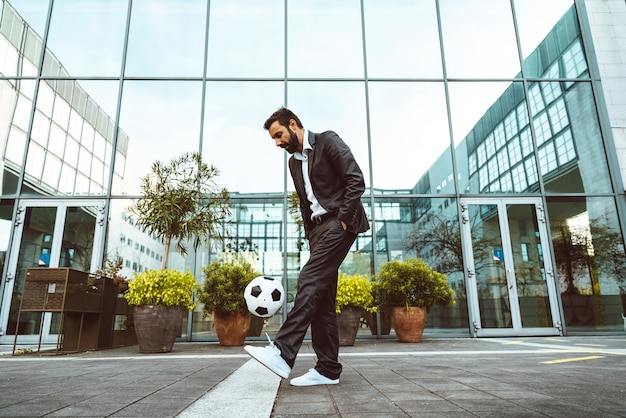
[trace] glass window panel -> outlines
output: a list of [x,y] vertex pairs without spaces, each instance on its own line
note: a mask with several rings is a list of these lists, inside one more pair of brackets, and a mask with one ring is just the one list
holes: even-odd
[[89,181],[88,177],[78,172],[76,178],[74,193],[79,195],[82,194],[86,195],[89,194]]
[[28,148],[28,152],[25,171],[31,177],[26,181],[32,181],[30,180],[39,181],[42,177],[42,170],[44,165],[45,159],[45,150],[40,146],[32,142],[31,142]]
[[377,221],[377,246],[376,259],[378,269],[385,262],[391,260],[401,260],[411,257],[423,258],[434,269],[447,275],[446,279],[454,291],[454,304],[447,307],[433,307],[429,313],[428,327],[439,328],[458,328],[467,333],[467,308],[460,234],[455,200],[440,198],[387,198],[382,196],[376,200],[374,209]]
[[580,40],[578,40],[573,43],[571,47],[563,53],[564,76],[568,78],[578,78],[586,75],[588,70]]
[[21,167],[23,161],[23,157],[26,144],[26,134],[22,131],[16,128],[11,128],[8,137],[6,145],[5,157],[6,159],[19,167]]
[[494,0],[475,0],[470,2],[463,0],[449,0],[440,3],[441,17],[447,74],[451,77],[477,77],[484,78],[497,77],[514,78],[520,71],[520,65],[510,3],[506,1]]
[[54,104],[52,121],[53,120],[62,130],[66,131],[68,129],[70,110],[68,103],[62,99],[57,96]]
[[[531,77],[587,77],[586,64],[581,48],[569,55],[571,67],[559,58],[574,44],[579,44],[580,31],[577,20],[576,12],[573,0],[557,0],[546,2],[539,0],[516,0],[515,5],[526,76]],[[572,74],[566,75],[567,68],[576,69]],[[556,72],[552,70],[555,65],[561,69]]]
[[567,115],[567,111],[565,107],[564,100],[561,99],[552,105],[548,110],[548,112],[553,131],[555,134],[561,131],[568,124]]
[[538,190],[537,182],[538,182],[537,166],[534,158],[532,156],[524,160],[524,164],[526,175],[527,180],[531,189],[535,191]]
[[556,138],[555,143],[558,155],[559,164],[563,165],[568,162],[573,160],[577,157],[575,149],[574,144],[570,131],[565,131],[560,135]]
[[284,3],[279,1],[240,0],[235,3],[228,0],[214,0],[210,2],[211,8],[210,12],[207,75],[211,77],[283,77],[285,72],[284,57]]
[[[505,115],[502,115],[502,106],[523,101],[523,92],[521,83],[481,82],[464,83],[460,82],[450,82],[449,87],[450,103],[453,131],[456,145],[460,142],[475,129],[480,129],[487,119],[498,118],[496,122],[500,122]],[[497,123],[484,133],[481,142],[495,129]]]
[[507,147],[511,165],[513,165],[517,163],[521,160],[522,156],[521,155],[521,151],[519,143],[519,138],[515,137],[508,143]]
[[35,31],[42,34],[47,14],[47,2],[24,1],[18,0],[10,3],[3,1],[0,5],[0,74],[5,76],[32,75],[31,70],[32,62],[38,62],[41,50],[41,38]]
[[[329,130],[336,132],[350,148],[365,177],[366,186],[370,186],[370,171],[368,161],[368,142],[365,103],[365,91],[362,83],[342,82],[291,82],[288,86],[288,107],[299,117],[305,128],[317,133]],[[288,188],[293,191],[293,182],[288,180]]]
[[[64,153],[64,149],[67,138],[66,133],[59,128],[56,124],[52,123],[49,139],[47,146],[49,152],[51,152],[60,157],[62,157]],[[46,146],[45,142],[43,145]]]
[[75,83],[73,94],[73,109],[80,113],[83,119],[92,126],[96,126],[96,112],[102,112],[108,116],[111,120],[115,120],[118,99],[119,85],[119,81],[104,81],[100,80],[96,81],[80,80]]
[[174,2],[166,0],[134,0],[131,13],[131,18],[125,74],[129,76],[202,76],[204,64],[205,26],[207,16],[206,9],[207,4],[206,0],[187,0],[183,2]]
[[78,169],[80,173],[87,175],[91,172],[91,165],[92,155],[90,151],[85,148],[81,146],[79,150],[79,154]]
[[64,162],[72,166],[73,167],[77,167],[79,148],[79,144],[72,138],[67,138],[67,141],[65,145]]
[[69,134],[76,138],[80,138],[82,127],[83,119],[73,108],[70,113],[70,120],[68,130]]
[[6,76],[9,75],[18,75],[18,51],[13,44],[10,43],[4,36],[0,36],[0,57],[3,59],[0,59],[0,75]]
[[[47,17],[49,4],[49,0],[10,0],[9,6],[16,11],[20,19],[22,19],[38,33],[43,34]],[[4,2],[5,7],[8,5]]]
[[[586,82],[573,83],[555,102],[555,106],[558,110],[559,130],[546,132],[542,127],[541,133],[537,135],[538,144],[552,144],[550,149],[555,150],[554,143],[560,132],[569,128],[573,143],[569,143],[566,148],[568,157],[561,160],[555,160],[556,166],[552,165],[552,154],[545,156],[546,160],[551,162],[548,166],[542,165],[542,171],[545,189],[550,192],[597,193],[608,192],[612,190],[594,99],[590,84]],[[557,143],[555,152],[563,153],[562,148]],[[569,158],[576,154],[576,159]]]
[[[288,77],[363,77],[364,71],[360,3],[355,0],[338,1],[330,0],[318,0],[313,3],[307,0],[290,0],[288,10]],[[324,63],[318,66],[314,63]]]
[[497,155],[498,165],[500,172],[504,172],[508,170],[510,166],[509,163],[508,156],[506,148],[504,148],[499,151]]
[[541,146],[545,142],[551,138],[552,134],[547,114],[545,111],[534,118],[533,122],[537,146]]
[[515,166],[511,171],[513,186],[513,191],[516,193],[520,193],[526,191],[528,184],[523,164],[518,164],[520,165]]
[[31,139],[43,146],[47,145],[50,134],[51,125],[50,120],[41,114],[40,112],[36,111],[34,116],[32,129],[31,132]]
[[101,160],[94,158],[92,162],[91,174],[91,178],[92,182],[96,184],[100,187],[102,187],[104,182],[104,166]]
[[373,0],[366,0],[363,7],[364,11],[365,33],[367,52],[367,68],[369,77],[442,77],[442,64],[436,13],[436,2],[408,2],[401,0],[395,0],[382,2]]
[[[522,53],[525,60],[537,48],[551,32],[556,24],[573,5],[573,0],[551,0],[547,2],[544,0],[515,0],[514,4],[519,33]],[[532,77],[538,76],[540,74],[526,74]]]
[[[128,0],[111,0],[104,2],[96,0],[55,0],[51,16],[49,32],[47,40],[47,49],[51,52],[44,57],[48,61],[57,61],[71,76],[119,76],[121,69],[121,64],[128,7]],[[46,71],[56,67],[51,62],[47,62],[42,75],[56,75],[54,71]]]
[[217,167],[221,174],[216,180],[218,184],[232,192],[282,192],[284,187],[285,159],[286,152],[277,147],[263,126],[266,119],[277,109],[276,102],[282,97],[284,87],[283,83],[239,82],[208,82],[207,86],[202,150],[204,161]]
[[623,273],[626,267],[626,258],[623,239],[614,200],[610,198],[576,197],[569,198],[547,197],[547,211],[549,215],[552,241],[556,267],[557,282],[560,290],[565,324],[569,332],[584,331],[610,331],[623,332],[623,321],[621,315],[623,308],[623,289],[626,284]]
[[557,168],[557,164],[556,155],[553,141],[538,149],[539,165],[542,175],[547,176],[551,172]]
[[57,190],[57,186],[59,179],[61,171],[61,167],[62,163],[61,160],[47,152],[46,157],[45,164],[43,173],[42,182],[51,187],[52,189]]
[[[120,118],[120,129],[118,141],[118,151],[126,155],[123,160],[116,159],[116,164],[126,164],[124,168],[117,168],[116,172],[125,174],[123,179],[118,178],[115,184],[115,194],[124,194],[133,195],[138,193],[138,181],[150,171],[151,164],[157,160],[168,162],[186,152],[199,150],[200,126],[200,113],[202,106],[202,82],[188,81],[127,81],[124,86]],[[132,161],[130,167],[125,161]]]
[[[510,148],[513,163],[521,159],[517,130],[518,119],[525,118],[517,112],[524,100],[523,87],[521,83],[503,83],[499,82],[487,83],[474,82],[470,83],[451,82],[449,91],[453,131],[456,145],[455,150],[459,176],[459,185],[462,193],[475,193],[501,191],[498,175],[505,175],[510,166],[506,159],[506,147]],[[477,154],[478,171],[468,172],[466,167],[467,155]],[[503,150],[500,168],[494,158],[487,168],[487,161],[495,157],[500,150]],[[531,147],[527,152],[533,152]],[[509,146],[509,141],[513,141]]]
[[105,154],[105,144],[106,142],[104,138],[98,133],[96,133],[94,137],[94,143],[93,152],[94,156],[95,156],[101,160],[104,158]]
[[[453,170],[450,155],[450,141],[443,84],[439,83],[382,83],[369,82],[371,145],[375,188],[392,190],[403,189],[412,189],[414,193],[454,193],[454,183],[446,183],[445,190],[442,184]],[[359,163],[363,170],[367,162],[365,153]],[[403,121],[410,121],[415,128],[407,129]],[[398,176],[397,167],[403,167],[403,176]],[[415,150],[417,145],[419,152],[399,152],[399,150]],[[424,147],[417,144],[429,144]],[[390,143],[390,137],[395,139]]]
[[69,195],[73,194],[74,188],[74,184],[76,176],[76,169],[66,164],[63,164],[59,181],[59,193]]
[[521,132],[519,136],[521,147],[522,156],[525,157],[532,153],[533,151],[532,138],[530,133],[530,129],[526,128]]
[[30,118],[32,103],[32,101],[23,96],[19,95],[18,98],[17,103],[15,107],[15,112],[13,116],[12,123],[21,129],[26,132],[28,128]]
[[37,99],[37,109],[41,111],[44,115],[51,118],[52,116],[53,107],[55,95],[53,90],[47,81],[42,81],[39,86],[39,89]]

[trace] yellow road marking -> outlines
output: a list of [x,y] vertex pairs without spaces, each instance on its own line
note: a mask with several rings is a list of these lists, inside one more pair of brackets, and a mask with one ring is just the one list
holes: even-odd
[[587,346],[598,347],[602,347],[606,345],[602,344],[599,344],[583,343],[579,343],[574,345],[581,346]]
[[519,340],[516,340],[512,341],[508,341],[503,343],[503,345],[520,344],[524,342],[525,341]]
[[554,360],[542,362],[540,363],[544,364],[555,364],[568,362],[579,361],[590,360],[604,358],[604,356],[586,356],[588,357],[584,357],[565,359]]
[[544,339],[548,341],[563,342],[568,342],[569,340],[554,338],[546,338]]

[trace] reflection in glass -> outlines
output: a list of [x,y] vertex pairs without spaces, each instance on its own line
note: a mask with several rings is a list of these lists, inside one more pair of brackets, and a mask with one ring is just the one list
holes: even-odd
[[32,126],[31,136],[26,163],[26,174],[23,192],[29,194],[104,195],[107,188],[113,141],[113,129],[114,119],[105,113],[76,81],[47,81],[40,81],[36,108]]
[[433,306],[428,314],[427,327],[442,329],[468,329],[467,304],[460,234],[455,199],[413,198],[378,196],[375,201],[376,233],[376,247],[377,267],[390,260],[400,260],[412,257],[422,258],[434,269],[447,275],[447,280],[454,292],[454,304],[445,307]]
[[482,83],[454,83],[451,87],[451,95],[452,117],[455,135],[456,149],[456,158],[458,170],[459,186],[461,193],[522,193],[535,192],[539,190],[537,169],[523,88],[521,83],[511,83],[494,103],[488,106],[480,118],[460,142],[456,132],[464,132],[466,128],[456,127],[466,125],[467,121],[458,118],[464,105],[470,107],[474,94],[479,94],[480,87],[492,86],[493,83],[486,85]]
[[58,267],[69,267],[76,270],[87,272],[91,271],[92,253],[94,245],[94,233],[96,220],[99,207],[69,207],[66,209],[65,222],[60,257]]
[[544,250],[541,244],[539,228],[535,205],[529,204],[507,205],[507,213],[509,232],[513,257],[514,277],[520,312],[522,327],[553,327],[552,316],[549,299],[547,280],[553,280],[552,276],[547,276],[545,271],[543,254]]
[[[12,294],[9,320],[7,330],[7,335],[15,335],[17,320],[25,278],[26,269],[30,267],[50,267],[52,247],[55,229],[57,207],[26,207],[24,215],[24,224],[19,249]],[[42,317],[41,313],[25,313],[20,316],[19,334],[38,334]]]
[[502,235],[500,228],[497,205],[484,204],[486,205],[468,205],[468,220],[471,230],[471,241],[476,285],[481,323],[481,328],[513,328],[511,313],[510,298],[503,252]]
[[54,2],[50,23],[47,41],[47,50],[42,75],[47,76],[65,75],[76,76],[119,76],[121,70],[123,47],[128,8],[128,0],[109,0],[105,2],[90,0],[63,0]]
[[560,197],[549,197],[547,208],[551,221],[550,225],[565,323],[568,330],[573,331],[613,330],[623,331],[623,322],[621,316],[626,305],[626,279],[623,273],[626,268],[626,256],[614,200],[610,198]]
[[273,2],[253,0],[238,0],[236,4],[229,0],[211,0],[210,5],[209,40],[207,58],[207,76],[215,77],[283,77],[285,69],[284,60],[284,31],[283,27],[284,19],[284,3],[280,1]]
[[[454,186],[450,150],[450,140],[443,83],[395,83],[369,82],[371,149],[373,162],[374,182],[375,189],[411,189],[415,193],[455,193]],[[402,168],[401,172],[388,169],[391,167]],[[420,152],[402,152],[414,148]]]
[[441,12],[441,21],[447,71],[447,75],[451,77],[514,78],[520,71],[520,64],[515,35],[510,2],[498,0],[474,0],[470,2],[463,0],[448,0],[439,3]]
[[42,40],[48,7],[47,2],[40,2],[15,0],[10,2],[0,0],[0,14],[1,18],[0,29],[0,76],[34,76],[38,74],[36,67],[39,63],[42,46]]
[[[368,161],[368,142],[365,100],[365,90],[363,84],[359,82],[290,82],[287,87],[288,97],[288,107],[298,116],[306,129],[317,133],[329,130],[336,132],[350,148],[365,177],[366,186],[370,185],[370,171]],[[293,183],[289,179],[288,188],[293,189]]]
[[173,2],[165,0],[133,0],[132,5],[125,76],[173,76],[198,77],[203,75],[204,60],[205,28],[207,13],[206,9],[207,5],[207,0],[186,0],[182,2]]
[[289,77],[362,77],[364,73],[363,66],[363,50],[360,3],[355,0],[342,1],[324,0],[318,0],[313,3],[307,0],[291,0],[287,11],[288,47],[287,56],[292,58],[287,62],[288,68],[287,73]]
[[435,2],[408,2],[401,0],[388,0],[384,2],[373,0],[366,0],[363,7],[364,13],[365,36],[367,49],[367,65],[368,77],[372,78],[389,77],[442,77],[442,64],[436,15]]
[[538,165],[543,178],[546,191],[566,193],[570,192],[587,193],[610,192],[611,187],[599,124],[590,84],[586,83],[567,84],[554,82],[531,83],[529,90],[533,126],[538,149]]
[[200,137],[200,115],[202,107],[202,83],[194,81],[127,81],[124,86],[120,115],[120,130],[118,140],[118,152],[116,156],[113,194],[118,194],[136,195],[139,191],[138,187],[139,179],[148,172],[153,161],[158,160],[167,162],[185,152],[198,150]]
[[276,147],[274,142],[263,128],[264,121],[277,109],[278,100],[283,96],[284,85],[280,82],[273,83],[265,82],[229,82],[207,82],[202,149],[204,161],[217,167],[220,172],[217,182],[231,192],[262,193],[282,192],[285,173],[284,162],[286,151]]
[[[577,20],[576,11],[572,0],[552,0],[549,7],[545,7],[546,3],[540,0],[516,0],[515,8],[520,37],[520,42],[524,59],[524,69],[526,77],[558,78],[587,78],[588,74],[580,39],[580,31]],[[536,10],[541,10],[540,14]]]

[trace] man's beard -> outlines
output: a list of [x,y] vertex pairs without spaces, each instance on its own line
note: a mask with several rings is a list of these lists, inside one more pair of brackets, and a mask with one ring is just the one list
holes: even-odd
[[299,145],[298,137],[297,137],[296,133],[289,128],[287,128],[290,134],[290,138],[289,142],[285,148],[284,148],[289,154],[293,154],[294,152],[298,151]]

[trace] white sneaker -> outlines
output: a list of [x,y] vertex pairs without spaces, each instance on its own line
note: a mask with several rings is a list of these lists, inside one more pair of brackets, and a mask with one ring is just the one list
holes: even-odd
[[282,378],[287,379],[291,371],[291,369],[284,359],[281,357],[281,353],[279,348],[275,346],[268,335],[269,345],[265,347],[257,347],[248,345],[243,348],[248,352],[248,354],[267,368]]
[[334,385],[339,383],[339,379],[331,379],[327,377],[320,374],[317,370],[312,368],[305,374],[299,377],[293,379],[289,382],[293,386],[303,386],[326,385]]

